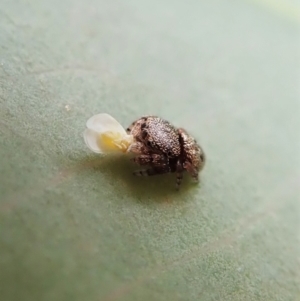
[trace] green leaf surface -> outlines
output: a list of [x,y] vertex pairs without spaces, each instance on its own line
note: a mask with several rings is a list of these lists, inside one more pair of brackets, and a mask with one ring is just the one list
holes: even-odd
[[[293,301],[300,297],[299,216],[299,6],[296,1],[258,1],[214,0],[210,1],[138,0],[120,1],[81,0],[50,1],[2,0],[0,4],[0,287],[1,301],[58,301],[62,300],[117,301],[218,300]],[[199,185],[194,185],[187,176],[180,191],[176,192],[174,175],[146,178],[134,178],[131,173],[136,167],[124,156],[103,158],[89,152],[82,138],[86,120],[93,115],[102,112],[109,113],[126,126],[141,115],[156,114],[191,132],[204,148],[208,159]]]

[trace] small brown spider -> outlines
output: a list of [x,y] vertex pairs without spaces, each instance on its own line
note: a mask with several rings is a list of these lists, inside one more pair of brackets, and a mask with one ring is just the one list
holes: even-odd
[[151,176],[160,174],[177,172],[177,179],[176,186],[178,190],[181,183],[183,175],[183,171],[189,172],[194,179],[198,182],[198,174],[204,166],[205,160],[205,156],[203,151],[192,136],[191,136],[182,128],[176,128],[167,121],[155,116],[144,116],[132,123],[127,129],[127,133],[133,135],[134,141],[131,145],[128,151],[138,155],[132,160],[139,165],[149,165],[150,168],[134,172],[134,175],[141,176]]

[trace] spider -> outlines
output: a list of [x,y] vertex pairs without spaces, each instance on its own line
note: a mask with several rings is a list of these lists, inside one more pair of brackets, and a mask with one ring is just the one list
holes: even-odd
[[205,160],[205,156],[203,151],[192,136],[191,136],[182,128],[176,128],[167,121],[157,116],[144,116],[133,122],[127,129],[127,133],[133,135],[134,141],[129,148],[128,151],[136,155],[133,159],[134,162],[142,166],[148,165],[149,168],[133,172],[137,176],[151,176],[168,173],[177,173],[176,188],[179,189],[183,176],[183,172],[186,171],[191,174],[192,178],[198,182],[198,175],[204,166]]

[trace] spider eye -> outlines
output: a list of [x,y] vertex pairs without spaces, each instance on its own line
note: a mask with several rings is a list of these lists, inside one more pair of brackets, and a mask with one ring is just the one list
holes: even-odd
[[148,142],[146,143],[148,147],[151,147],[151,145],[150,141],[146,141]]
[[169,157],[172,156],[172,152],[170,150],[167,154]]

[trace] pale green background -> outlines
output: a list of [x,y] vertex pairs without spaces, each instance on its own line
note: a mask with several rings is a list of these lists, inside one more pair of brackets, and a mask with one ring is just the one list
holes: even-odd
[[[299,101],[299,1],[176,0],[85,1],[75,0],[0,0],[0,288],[0,301],[53,301],[68,300],[109,301],[116,300],[139,301],[242,300],[283,301],[300,300],[299,281],[300,262],[299,251]],[[134,178],[130,173],[136,168],[125,158],[102,159],[90,153],[84,144],[82,134],[87,119],[100,111],[110,113],[125,126],[143,114],[158,114],[193,133],[207,153],[208,161],[201,177],[201,185],[195,186],[186,179],[179,194],[174,189],[174,175],[148,179]]]

